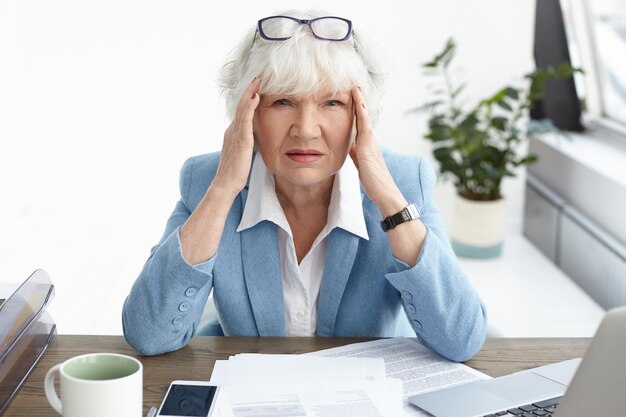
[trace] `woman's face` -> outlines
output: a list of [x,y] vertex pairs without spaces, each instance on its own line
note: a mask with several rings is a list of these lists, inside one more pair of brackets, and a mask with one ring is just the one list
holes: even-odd
[[332,91],[321,91],[311,96],[262,95],[254,117],[254,131],[257,145],[267,167],[275,176],[277,183],[306,187],[322,184],[340,170],[348,154],[352,137],[354,114],[350,91],[333,94]]

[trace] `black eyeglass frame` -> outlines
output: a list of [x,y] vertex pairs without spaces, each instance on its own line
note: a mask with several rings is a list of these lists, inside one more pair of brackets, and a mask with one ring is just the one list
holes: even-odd
[[[292,20],[300,24],[304,24],[308,26],[313,36],[317,39],[331,41],[344,41],[350,38],[353,33],[351,20],[335,16],[324,16],[311,19],[299,19],[289,16],[278,15],[276,16],[270,16],[259,20],[257,24],[257,33],[264,39],[270,41],[283,41],[291,38],[291,36],[287,37],[277,38],[267,36],[263,31],[262,26],[265,21],[276,18],[284,18]],[[347,34],[342,39],[328,38],[318,36],[313,29],[311,25],[312,22],[329,18],[344,21],[348,26]]]

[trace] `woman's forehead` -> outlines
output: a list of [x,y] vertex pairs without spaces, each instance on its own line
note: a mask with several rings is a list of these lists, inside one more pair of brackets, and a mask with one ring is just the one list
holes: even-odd
[[303,91],[296,88],[291,89],[279,90],[266,89],[266,91],[262,88],[260,94],[268,96],[279,96],[288,97],[296,99],[304,99],[311,98],[315,100],[326,98],[332,96],[350,96],[352,86],[339,88],[330,86],[323,86],[315,90],[309,91]]

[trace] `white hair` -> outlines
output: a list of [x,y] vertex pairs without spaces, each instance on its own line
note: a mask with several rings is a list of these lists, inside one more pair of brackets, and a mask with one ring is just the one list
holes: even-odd
[[[262,78],[259,94],[283,95],[311,95],[323,88],[328,88],[335,92],[348,91],[354,86],[359,86],[366,101],[366,107],[374,123],[380,112],[379,104],[383,86],[384,76],[381,63],[367,43],[358,27],[353,31],[353,35],[345,41],[330,41],[315,39],[307,25],[300,25],[290,39],[283,41],[266,41],[257,34],[255,25],[230,54],[221,71],[219,83],[226,100],[227,112],[232,119],[241,96],[255,77]],[[278,15],[292,16],[299,19],[309,19],[329,15],[318,11],[301,12],[292,10],[278,13]]]

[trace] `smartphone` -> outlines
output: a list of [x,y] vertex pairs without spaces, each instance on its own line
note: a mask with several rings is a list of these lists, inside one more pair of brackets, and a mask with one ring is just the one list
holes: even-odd
[[192,381],[174,380],[170,385],[157,413],[157,417],[177,417],[181,416],[200,417],[206,417],[211,416],[216,402],[219,391],[219,387],[203,381]]

